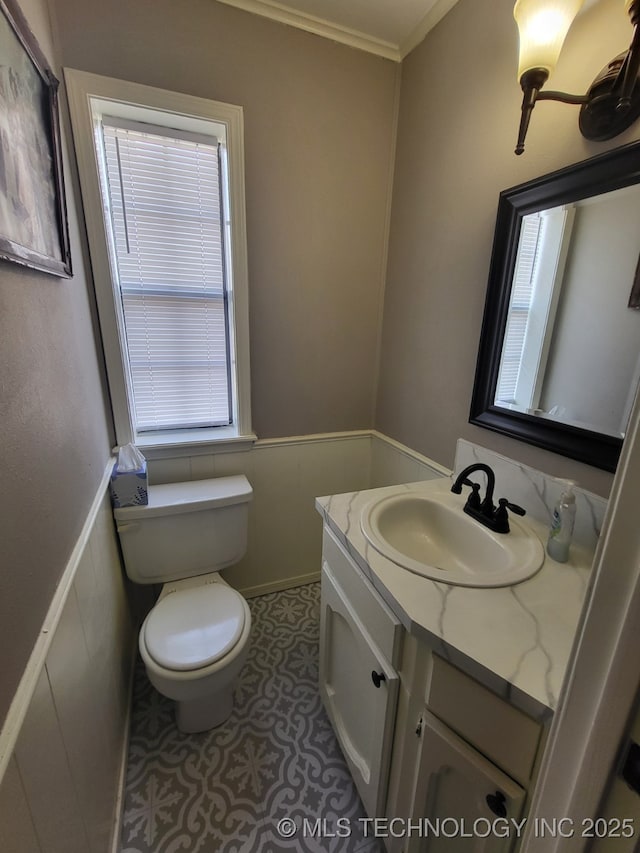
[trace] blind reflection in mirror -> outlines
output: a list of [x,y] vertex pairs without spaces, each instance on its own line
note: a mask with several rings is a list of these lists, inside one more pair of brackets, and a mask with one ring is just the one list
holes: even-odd
[[523,216],[514,273],[494,405],[508,409],[527,413],[614,436],[623,436],[640,375],[640,311],[628,307],[640,250],[640,186],[635,186]]

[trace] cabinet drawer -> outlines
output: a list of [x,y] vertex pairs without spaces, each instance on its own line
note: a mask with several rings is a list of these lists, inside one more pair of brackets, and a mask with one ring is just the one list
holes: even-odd
[[346,595],[348,601],[368,633],[392,666],[397,667],[399,663],[403,630],[401,623],[364,576],[329,529],[325,527],[323,535],[323,560],[327,562],[333,575]]
[[427,701],[429,709],[438,717],[516,780],[526,785],[531,778],[541,733],[541,725],[456,668],[434,654],[432,678]]

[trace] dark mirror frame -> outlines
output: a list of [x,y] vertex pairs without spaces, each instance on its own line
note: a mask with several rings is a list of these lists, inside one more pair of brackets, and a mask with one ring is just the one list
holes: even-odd
[[623,439],[495,406],[494,402],[522,218],[528,214],[595,196],[628,186],[640,183],[640,142],[635,142],[506,190],[500,193],[486,299],[469,421],[475,424],[608,471],[615,471]]

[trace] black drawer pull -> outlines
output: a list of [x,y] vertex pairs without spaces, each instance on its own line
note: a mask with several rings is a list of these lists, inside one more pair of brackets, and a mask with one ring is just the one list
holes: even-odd
[[500,791],[496,791],[495,794],[490,794],[486,796],[486,802],[491,811],[497,816],[503,818],[507,816],[506,802],[504,794]]
[[380,688],[382,682],[386,680],[384,672],[377,673],[374,669],[371,674],[372,681],[376,688]]
[[625,781],[636,793],[640,794],[640,745],[634,742],[630,742],[624,765],[622,769],[622,777]]

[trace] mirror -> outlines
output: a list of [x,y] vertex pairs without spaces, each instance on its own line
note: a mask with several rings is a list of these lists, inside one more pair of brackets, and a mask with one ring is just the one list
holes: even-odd
[[610,471],[615,471],[631,406],[640,377],[640,143],[634,143],[500,193],[487,294],[471,409],[470,422]]

